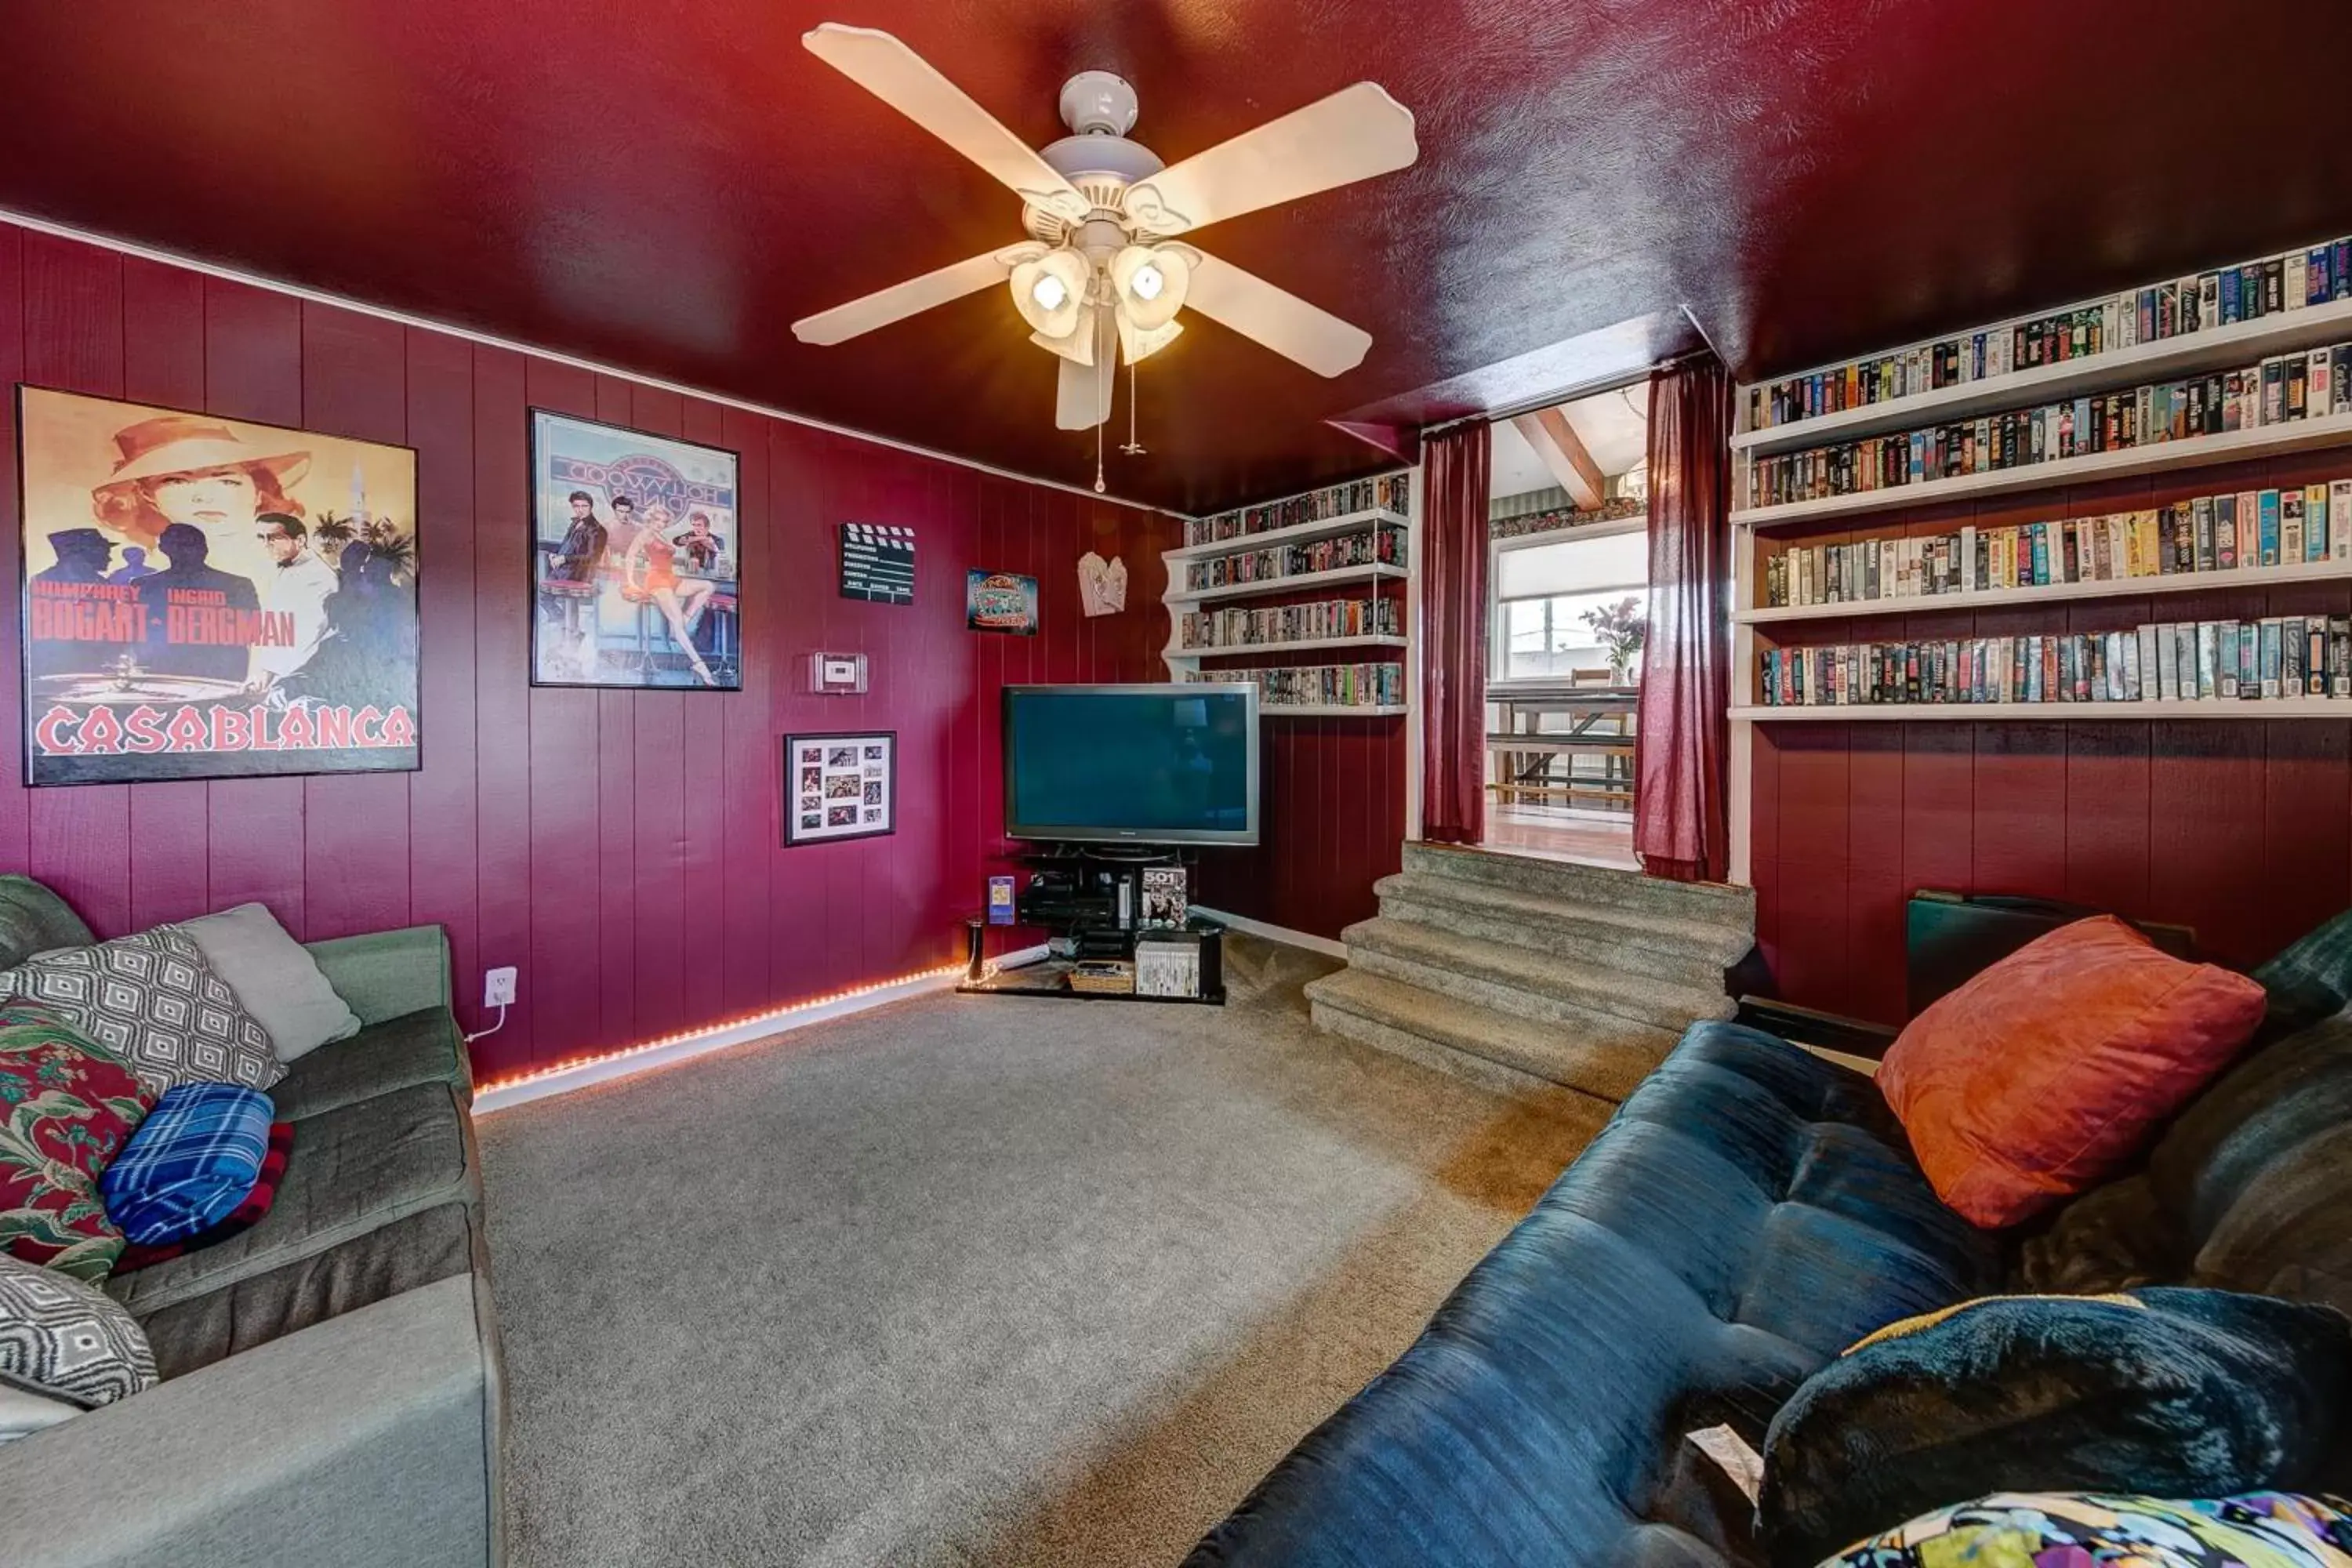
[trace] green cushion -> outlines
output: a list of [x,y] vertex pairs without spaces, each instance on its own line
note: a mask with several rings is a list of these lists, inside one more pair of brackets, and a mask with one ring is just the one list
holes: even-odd
[[480,1247],[478,1217],[465,1205],[454,1203],[422,1211],[319,1252],[150,1313],[142,1321],[162,1377],[168,1379],[393,1296],[472,1269]]
[[298,1121],[418,1084],[446,1084],[466,1105],[471,1102],[472,1089],[461,1033],[448,1010],[436,1006],[369,1026],[349,1039],[327,1044],[289,1064],[287,1076],[269,1090],[279,1119]]
[[445,1085],[421,1084],[307,1118],[298,1124],[288,1166],[270,1212],[254,1226],[202,1248],[110,1279],[108,1291],[142,1317],[310,1256],[424,1210],[452,1202],[479,1205],[479,1183],[469,1124]]
[[33,879],[18,875],[0,876],[0,969],[14,968],[36,953],[58,948],[89,946],[97,941],[93,932],[58,895]]

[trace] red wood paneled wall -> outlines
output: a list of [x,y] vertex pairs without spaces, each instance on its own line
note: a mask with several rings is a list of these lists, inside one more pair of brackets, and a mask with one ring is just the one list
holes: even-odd
[[[19,381],[412,446],[419,451],[424,769],[401,774],[25,789],[21,784],[13,399],[0,447],[0,563],[9,666],[0,685],[0,869],[26,871],[59,889],[103,935],[257,899],[308,941],[424,921],[446,925],[454,942],[460,1016],[477,1027],[482,969],[519,964],[521,997],[502,1031],[476,1047],[478,1071],[497,1077],[951,961],[1003,850],[997,689],[1006,682],[1160,679],[1167,628],[1159,552],[1179,542],[1176,520],[974,471],[510,352],[0,225],[0,386]],[[527,684],[526,408],[535,405],[728,447],[740,453],[748,583],[745,689],[732,694],[533,689]],[[899,734],[899,831],[887,839],[778,848],[776,743],[789,731],[891,727]],[[908,522],[918,530],[918,604],[873,606],[837,596],[835,523]],[[1042,584],[1042,633],[1032,639],[971,634],[962,626],[968,566],[1035,574]],[[1088,548],[1128,562],[1130,608],[1090,622],[1080,616],[1075,564]],[[855,700],[807,695],[803,659],[814,649],[866,651],[872,690]]]
[[[2059,707],[2049,722],[1765,722],[1755,729],[1752,859],[1760,945],[1787,999],[1890,1023],[1904,1018],[1904,904],[1914,889],[2047,897],[2193,927],[2204,951],[2240,964],[2255,963],[2352,902],[2352,720],[2065,721]],[[2337,582],[2268,589],[2235,588],[1980,611],[1927,611],[1775,626],[1790,644],[2114,630],[2147,622],[2352,612],[2352,584]],[[2352,451],[2229,465],[1920,511],[1905,525],[1924,534],[2152,506],[2194,496],[2352,475]],[[1844,541],[1890,531],[1883,517],[1874,528],[1827,528],[1788,536],[1794,542]]]

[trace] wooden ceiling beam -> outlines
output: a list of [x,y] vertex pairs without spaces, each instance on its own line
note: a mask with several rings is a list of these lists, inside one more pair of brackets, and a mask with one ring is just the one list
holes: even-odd
[[1607,494],[1606,480],[1580,438],[1557,407],[1515,417],[1512,422],[1579,510],[1592,510],[1601,508]]

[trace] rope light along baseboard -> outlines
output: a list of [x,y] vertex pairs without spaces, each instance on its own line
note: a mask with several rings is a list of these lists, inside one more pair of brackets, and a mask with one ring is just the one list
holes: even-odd
[[[848,988],[781,1007],[673,1033],[614,1050],[574,1057],[555,1064],[493,1079],[477,1086],[477,1096],[485,1098],[545,1083],[550,1080],[725,1035],[767,1026],[787,1024],[797,1016],[833,1007],[882,993],[964,975],[966,964],[956,963]],[[993,975],[999,965],[992,960],[983,972]]]

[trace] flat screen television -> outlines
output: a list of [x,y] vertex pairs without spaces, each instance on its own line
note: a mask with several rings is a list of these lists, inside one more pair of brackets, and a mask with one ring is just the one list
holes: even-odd
[[1246,682],[1174,685],[1015,686],[1003,690],[1005,833],[1014,838],[1080,842],[1255,845],[1259,835],[1259,718],[1257,688]]

